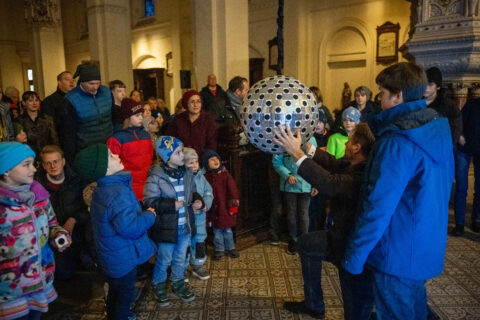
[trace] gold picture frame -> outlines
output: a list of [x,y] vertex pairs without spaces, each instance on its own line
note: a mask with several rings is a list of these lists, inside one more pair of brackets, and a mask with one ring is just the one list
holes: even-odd
[[399,33],[400,27],[399,23],[395,24],[388,21],[382,25],[377,28],[377,50],[376,59],[377,63],[386,64],[394,63],[398,61],[398,49]]

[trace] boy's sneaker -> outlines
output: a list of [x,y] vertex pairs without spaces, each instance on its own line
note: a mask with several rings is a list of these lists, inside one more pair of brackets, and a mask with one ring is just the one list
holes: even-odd
[[222,259],[223,255],[224,257],[224,252],[222,251],[215,251],[213,258],[213,260],[217,261]]
[[279,240],[277,239],[271,239],[270,241],[270,245],[275,246],[279,246]]
[[298,251],[297,241],[290,240],[288,244],[287,253],[291,255],[295,255]]
[[201,243],[197,243],[195,249],[195,258],[197,259],[201,259],[205,258],[206,254],[206,247],[205,242],[199,242]]
[[153,292],[156,300],[159,304],[161,307],[165,307],[169,305],[171,303],[170,302],[167,295],[166,288],[166,282],[161,282],[153,286]]
[[285,302],[283,306],[284,308],[285,309],[293,313],[298,314],[306,314],[315,319],[325,319],[325,311],[321,312],[318,312],[310,309],[306,306],[304,301],[300,301],[302,302]]
[[173,288],[173,293],[180,298],[185,302],[189,302],[194,300],[195,296],[193,292],[189,290],[188,286],[187,285],[183,279],[181,279],[176,281],[172,284]]
[[240,255],[239,254],[236,250],[237,249],[233,249],[231,250],[227,250],[227,254],[232,258],[239,258]]
[[192,273],[193,275],[201,280],[208,280],[210,277],[209,273],[201,266],[197,267],[195,267],[192,269]]

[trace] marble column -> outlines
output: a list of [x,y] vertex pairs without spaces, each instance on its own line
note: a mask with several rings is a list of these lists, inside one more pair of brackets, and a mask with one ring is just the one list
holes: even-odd
[[249,77],[249,59],[248,12],[248,0],[194,0],[193,6],[194,28],[194,40],[193,38],[195,71],[194,72],[198,89],[206,85],[208,74],[213,73],[217,75],[217,82],[226,89],[229,80],[235,76]]
[[62,26],[60,16],[60,0],[27,0],[25,3],[25,16],[29,31],[29,38],[30,50],[32,54],[34,77],[34,84],[36,92],[43,98],[53,93],[56,89],[57,83],[56,78],[59,73],[65,70],[65,59],[63,37]]
[[478,1],[462,0],[410,0],[415,8],[410,11],[417,16],[410,20],[414,24],[414,31],[406,44],[407,53],[414,57],[415,62],[426,69],[433,66],[437,66],[442,71],[444,86],[449,88],[452,97],[460,108],[471,95],[478,95],[474,85],[478,80],[478,74],[480,74],[480,21]]
[[133,88],[133,76],[132,65],[131,42],[130,0],[88,0],[86,1],[89,36],[89,44],[91,55],[91,59],[99,61],[100,70],[102,78],[102,83],[106,84],[110,81],[118,79],[124,82],[128,88]]

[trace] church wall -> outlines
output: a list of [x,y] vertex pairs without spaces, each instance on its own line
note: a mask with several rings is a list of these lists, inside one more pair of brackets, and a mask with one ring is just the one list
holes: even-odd
[[22,1],[16,1],[0,0],[0,86],[4,89],[9,86],[13,86],[19,89],[21,93],[28,89],[28,82],[26,72],[27,68],[31,67],[29,49],[29,45],[24,12]]
[[[375,76],[387,66],[376,63],[376,28],[387,21],[400,24],[399,39],[399,47],[406,41],[409,27],[410,3],[403,0],[350,0],[326,1],[304,0],[286,0],[284,15],[285,65],[284,72],[297,78],[308,86],[317,85],[324,94],[324,103],[332,110],[340,105],[343,82],[348,81],[352,91],[359,85],[366,85],[375,93],[379,91],[375,83]],[[268,41],[276,36],[277,1],[269,0],[251,0],[249,9],[250,19],[250,45],[260,52],[265,60],[264,75],[276,74],[274,70],[268,70]]]

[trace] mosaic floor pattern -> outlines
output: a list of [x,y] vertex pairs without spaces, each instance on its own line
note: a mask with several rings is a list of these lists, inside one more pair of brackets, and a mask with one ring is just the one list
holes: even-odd
[[[220,261],[208,261],[207,265],[212,277],[206,281],[201,281],[190,275],[190,284],[196,295],[196,301],[185,303],[171,295],[171,305],[165,308],[159,307],[154,300],[151,285],[146,281],[137,283],[139,294],[136,310],[138,320],[169,319],[202,320],[245,319],[272,320],[307,319],[311,318],[294,315],[281,308],[285,300],[303,300],[303,285],[299,257],[286,254],[286,244],[275,247],[265,242],[241,251],[241,255],[239,259],[224,258]],[[465,237],[459,238],[448,237],[445,272],[441,276],[429,281],[427,287],[430,304],[442,319],[480,319],[480,235],[471,233],[467,231]],[[101,279],[97,276],[90,274],[82,274],[68,286],[61,284],[57,286],[61,297],[52,306],[50,313],[44,319],[70,319],[93,320],[104,319],[103,290]],[[342,302],[337,270],[331,263],[324,263],[322,274],[324,296],[327,309],[326,319],[343,319]]]

